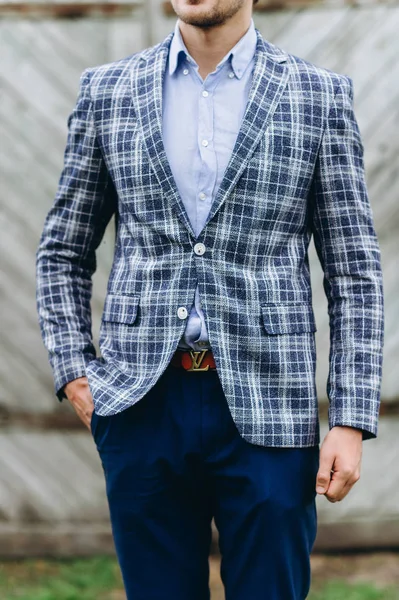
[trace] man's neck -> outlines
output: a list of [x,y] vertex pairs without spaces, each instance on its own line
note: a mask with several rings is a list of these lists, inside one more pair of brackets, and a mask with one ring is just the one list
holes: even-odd
[[185,45],[188,51],[199,67],[199,73],[204,80],[208,74],[214,71],[217,65],[223,58],[237,43],[245,34],[249,30],[251,19],[251,15],[240,16],[236,19],[232,18],[225,24],[211,28],[203,29],[190,25],[179,20],[179,27]]

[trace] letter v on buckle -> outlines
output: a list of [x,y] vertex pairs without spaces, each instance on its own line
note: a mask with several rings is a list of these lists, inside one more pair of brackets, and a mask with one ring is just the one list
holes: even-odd
[[189,351],[192,359],[192,364],[188,371],[207,371],[209,368],[209,363],[206,367],[200,368],[203,361],[205,355],[208,350],[209,349],[206,349],[202,351],[195,351],[191,350]]

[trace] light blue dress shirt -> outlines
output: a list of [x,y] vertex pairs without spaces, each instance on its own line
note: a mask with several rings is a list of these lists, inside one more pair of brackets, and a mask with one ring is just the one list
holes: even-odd
[[[163,137],[166,154],[181,197],[197,237],[202,230],[231,155],[246,107],[252,75],[257,38],[253,20],[248,31],[217,65],[216,69],[203,80],[198,71],[198,65],[190,55],[183,41],[177,21],[169,52],[168,63],[163,84]],[[199,350],[211,347],[208,336],[197,285],[191,309],[188,316],[185,330],[178,347]]]

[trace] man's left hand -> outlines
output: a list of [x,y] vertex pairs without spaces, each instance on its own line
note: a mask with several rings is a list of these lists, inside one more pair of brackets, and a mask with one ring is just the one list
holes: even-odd
[[325,495],[330,502],[336,502],[343,499],[358,480],[360,476],[360,468],[362,452],[362,431],[351,427],[341,426],[334,426],[326,436],[322,444],[320,451],[320,460],[316,483],[316,492],[321,495]]

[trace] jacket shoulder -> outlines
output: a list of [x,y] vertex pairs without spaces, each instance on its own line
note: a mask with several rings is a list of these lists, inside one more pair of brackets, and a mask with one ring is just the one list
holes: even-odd
[[344,74],[338,73],[326,68],[322,67],[293,54],[288,53],[283,49],[269,42],[264,40],[266,45],[267,53],[273,58],[279,62],[286,61],[290,69],[291,80],[297,83],[298,86],[306,90],[313,91],[318,89],[321,91],[335,93],[339,86],[352,86],[351,78]]
[[324,67],[319,66],[302,58],[292,54],[287,55],[292,77],[302,88],[309,89],[313,91],[317,90],[334,95],[340,86],[352,88],[352,79],[347,75],[336,72]]
[[165,44],[165,39],[164,41],[117,60],[91,67],[86,68],[82,73],[81,78],[88,78],[90,81],[90,86],[93,94],[102,93],[107,89],[113,88],[117,85],[129,84],[132,72],[142,59],[146,59],[157,52],[161,46]]

